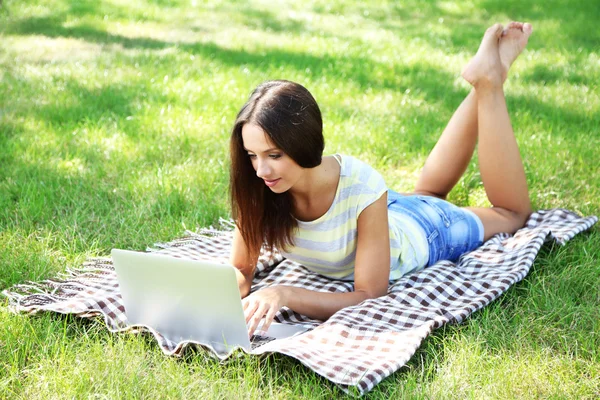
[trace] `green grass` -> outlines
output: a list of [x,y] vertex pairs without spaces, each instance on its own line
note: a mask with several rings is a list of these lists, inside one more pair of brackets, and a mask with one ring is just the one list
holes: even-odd
[[[228,134],[237,111],[254,87],[265,79],[284,78],[301,82],[315,95],[323,111],[327,151],[356,155],[379,169],[394,190],[411,190],[424,159],[469,87],[459,79],[460,69],[477,48],[483,30],[494,21],[529,20],[536,28],[526,51],[515,64],[505,89],[535,208],[564,207],[586,215],[600,214],[600,179],[598,159],[600,144],[600,53],[599,9],[593,2],[561,1],[388,1],[272,2],[135,0],[127,2],[5,0],[0,8],[0,290],[27,280],[42,280],[95,255],[105,255],[114,247],[138,249],[182,235],[183,230],[207,226],[228,215]],[[600,394],[600,233],[597,227],[571,241],[566,247],[550,246],[543,249],[527,278],[464,324],[444,327],[428,338],[408,365],[378,385],[366,398],[598,398]],[[337,387],[285,356],[235,358],[222,366],[202,352],[188,351],[183,359],[167,358],[148,336],[110,335],[99,322],[55,315],[15,316],[0,306],[0,398],[331,398],[345,395]],[[461,205],[486,204],[475,159],[450,198]]]

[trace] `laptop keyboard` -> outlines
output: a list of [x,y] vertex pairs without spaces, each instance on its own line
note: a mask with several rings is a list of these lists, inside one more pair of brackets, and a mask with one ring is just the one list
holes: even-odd
[[265,344],[274,340],[275,340],[275,338],[261,335],[254,334],[250,339],[251,345],[251,349],[253,350]]

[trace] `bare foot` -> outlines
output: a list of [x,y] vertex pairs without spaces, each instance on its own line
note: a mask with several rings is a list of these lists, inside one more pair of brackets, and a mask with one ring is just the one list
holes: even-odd
[[501,87],[503,82],[502,75],[503,69],[499,53],[499,41],[503,31],[502,24],[496,24],[486,30],[482,41],[476,54],[462,71],[463,78],[476,88],[481,85],[488,86]]
[[509,68],[525,47],[533,30],[532,25],[528,23],[512,22],[503,30],[499,45],[499,52],[501,61],[503,68],[502,78],[503,83],[506,79]]

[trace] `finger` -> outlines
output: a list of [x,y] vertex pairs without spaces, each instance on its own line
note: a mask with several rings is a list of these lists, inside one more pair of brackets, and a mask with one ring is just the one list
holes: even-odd
[[265,314],[267,310],[265,306],[261,307],[259,307],[251,318],[250,323],[248,327],[249,336],[251,337],[254,333],[261,320]]
[[274,307],[271,307],[267,312],[265,316],[265,320],[263,325],[261,329],[263,330],[261,331],[267,332],[270,326],[273,321],[277,311]]
[[245,317],[245,321],[248,325],[248,323],[253,314],[255,314],[258,308],[260,303],[256,301],[251,301],[244,310]]
[[250,338],[254,333],[255,333],[256,329],[265,313],[263,312],[259,312],[261,311],[259,308],[251,318],[248,325],[248,332]]

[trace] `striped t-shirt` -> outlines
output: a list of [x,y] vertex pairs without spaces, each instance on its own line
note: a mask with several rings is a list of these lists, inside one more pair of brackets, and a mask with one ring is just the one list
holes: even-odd
[[[294,234],[294,245],[281,252],[283,256],[300,263],[313,272],[335,279],[353,280],[357,240],[357,224],[360,213],[387,192],[388,188],[382,176],[368,165],[350,156],[336,156],[341,165],[340,178],[335,197],[328,211],[316,220],[306,222],[298,220],[298,227]],[[416,223],[393,211],[388,210],[391,262],[390,279],[396,279],[407,273],[425,267],[428,255],[427,242],[422,231]]]

